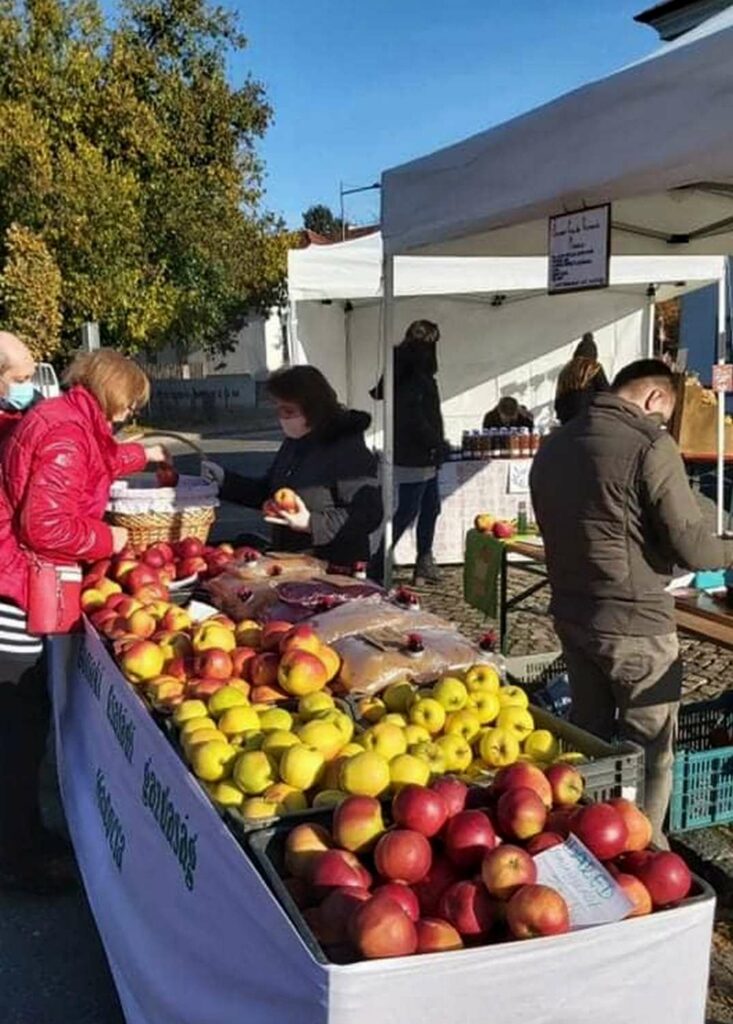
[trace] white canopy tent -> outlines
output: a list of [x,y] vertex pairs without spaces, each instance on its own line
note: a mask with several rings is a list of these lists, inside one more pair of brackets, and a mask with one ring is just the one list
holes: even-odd
[[[616,256],[634,254],[727,254],[733,250],[733,8],[729,8],[692,32],[640,62],[579,89],[511,121],[425,157],[385,172],[382,179],[382,228],[385,248],[383,336],[386,353],[393,343],[395,255],[546,256],[548,216],[605,203],[612,203],[611,253]],[[385,500],[391,508],[391,358],[386,365],[385,442]],[[719,287],[719,360],[724,362],[725,288]],[[722,523],[722,443],[724,405],[721,397],[719,423],[719,527]]]
[[[557,375],[583,331],[594,330],[605,372],[612,376],[621,366],[649,350],[651,284],[659,301],[718,280],[724,271],[721,257],[649,257],[627,256],[612,259],[610,289],[575,296],[547,297],[547,260],[543,257],[498,258],[400,257],[395,260],[395,337],[401,337],[410,321],[420,318],[435,320],[441,327],[440,382],[448,438],[457,443],[463,429],[475,429],[502,394],[511,394],[533,411],[540,424],[550,421]],[[294,360],[321,367],[346,404],[378,412],[368,393],[383,368],[379,334],[383,251],[381,237],[378,233],[349,242],[290,251],[288,261],[291,343]],[[374,415],[373,443],[381,444],[381,433],[376,426],[381,417]]]

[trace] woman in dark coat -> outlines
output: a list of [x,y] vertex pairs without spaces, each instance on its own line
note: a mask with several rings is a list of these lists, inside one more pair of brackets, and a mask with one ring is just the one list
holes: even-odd
[[598,359],[598,350],[591,332],[584,334],[571,359],[562,369],[558,379],[554,406],[557,419],[563,425],[583,411],[595,394],[609,389],[609,384],[602,366]]
[[[410,526],[417,520],[417,558],[414,575],[414,583],[435,583],[440,579],[433,555],[434,533],[441,509],[438,479],[438,470],[444,458],[445,441],[440,398],[437,382],[437,361],[436,348],[440,335],[437,324],[424,320],[417,320],[408,327],[404,340],[394,350],[395,367],[394,420],[394,459],[397,505],[393,525],[393,541],[395,545]],[[383,398],[383,380],[372,390],[372,398]]]
[[205,472],[220,483],[222,499],[260,509],[283,487],[295,492],[297,499],[295,511],[268,510],[268,519],[273,519],[272,546],[275,551],[310,552],[334,566],[350,571],[356,563],[368,563],[370,556],[370,535],[379,529],[382,519],[382,503],[376,458],[366,445],[364,435],[372,420],[368,414],[347,409],[339,404],[336,393],[321,372],[310,366],[297,366],[274,373],[266,387],[274,401],[285,438],[267,474],[258,479],[227,471],[212,463],[205,463]]

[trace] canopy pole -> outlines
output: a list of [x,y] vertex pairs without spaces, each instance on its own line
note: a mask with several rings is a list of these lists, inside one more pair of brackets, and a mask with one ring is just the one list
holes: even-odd
[[382,480],[384,516],[384,584],[388,589],[392,583],[393,557],[394,468],[393,463],[394,433],[394,363],[392,342],[394,322],[394,261],[392,255],[385,255],[383,261],[383,293],[381,327],[382,334],[381,341],[383,372],[383,447]]
[[[724,531],[724,490],[725,458],[725,429],[726,393],[725,388],[718,390],[717,445],[717,531],[720,536]],[[718,284],[718,344],[717,361],[719,365],[725,364],[727,355],[726,308],[726,286],[725,277],[720,277]]]
[[647,301],[646,311],[647,317],[647,350],[648,358],[654,358],[655,354],[655,323],[656,307],[655,303],[656,287],[651,283],[646,291]]
[[302,352],[298,335],[298,328],[297,305],[296,301],[290,301],[288,307],[288,312],[287,325],[288,329],[289,357],[291,365],[300,365],[305,361],[302,357]]

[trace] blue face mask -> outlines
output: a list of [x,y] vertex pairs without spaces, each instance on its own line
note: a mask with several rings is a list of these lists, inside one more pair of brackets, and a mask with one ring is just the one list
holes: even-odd
[[16,409],[20,411],[25,410],[34,401],[36,390],[31,380],[21,383],[10,383],[5,397],[7,404],[11,405]]

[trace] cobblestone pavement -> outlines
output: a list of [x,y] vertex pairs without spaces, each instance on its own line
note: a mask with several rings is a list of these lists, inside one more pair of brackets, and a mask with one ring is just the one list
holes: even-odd
[[[733,654],[714,645],[681,635],[680,639],[684,663],[684,685],[683,700],[700,700],[716,696],[733,685]],[[728,1024],[733,1021],[733,910],[719,908],[713,940],[708,1005],[708,1024]],[[549,591],[541,590],[509,616],[508,627],[509,640],[507,654],[512,655],[526,655],[559,649],[560,645],[548,616]],[[468,637],[479,637],[490,627],[499,626],[462,601],[462,568],[449,567],[442,570],[440,584],[421,590],[421,597],[426,608],[456,623]],[[537,580],[536,578],[513,567],[509,577],[509,591],[510,597]],[[705,830],[714,833],[716,851],[722,846],[727,860],[728,850],[733,864],[733,830],[729,829]],[[399,572],[400,582],[409,583],[409,573]],[[695,833],[698,842],[703,833]]]

